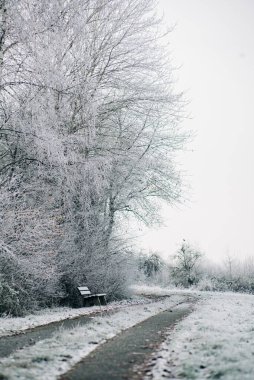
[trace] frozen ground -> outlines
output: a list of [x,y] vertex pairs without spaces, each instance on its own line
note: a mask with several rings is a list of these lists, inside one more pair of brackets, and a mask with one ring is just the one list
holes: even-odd
[[178,324],[174,332],[168,335],[168,338],[162,345],[154,356],[150,364],[152,369],[150,374],[147,379],[159,380],[164,379],[193,379],[202,380],[206,379],[241,380],[254,380],[254,296],[228,293],[223,294],[213,293],[203,293],[202,300],[196,306],[196,310],[185,319]]
[[60,330],[52,338],[41,341],[30,347],[27,347],[0,361],[0,378],[7,378],[11,380],[17,379],[22,380],[36,379],[51,380],[56,379],[60,374],[64,373],[69,369],[83,357],[87,355],[102,343],[124,330],[162,311],[173,307],[187,299],[187,296],[179,295],[173,295],[160,301],[150,303],[146,305],[142,304],[125,308],[118,311],[114,314],[106,317],[94,317],[92,323],[70,330]]
[[17,334],[31,328],[33,328],[55,322],[61,321],[61,320],[74,318],[85,315],[89,315],[97,312],[119,308],[134,305],[147,303],[151,302],[147,298],[143,298],[142,295],[161,296],[183,293],[181,290],[169,288],[162,288],[158,286],[137,285],[132,287],[132,290],[135,295],[131,299],[111,303],[104,307],[97,306],[86,308],[81,308],[75,309],[66,307],[46,309],[41,310],[25,317],[20,317],[14,318],[8,317],[0,317],[0,337],[3,336]]
[[[165,296],[173,294],[172,293],[177,294],[175,293],[180,293],[180,294],[184,293],[184,290],[177,288],[170,287],[170,288],[165,287],[163,288],[159,286],[150,286],[143,284],[139,284],[141,285],[133,285],[131,288],[132,292],[137,295],[154,296]],[[187,291],[188,294],[192,293],[189,291]]]
[[[187,299],[191,296],[201,300],[196,304],[194,312],[178,324],[174,330],[168,332],[168,337],[153,357],[149,365],[150,373],[146,379],[152,380],[171,379],[201,380],[210,379],[237,380],[254,380],[254,296],[241,294],[188,291],[183,291],[175,289],[162,289],[158,287],[136,286],[132,290],[138,295],[135,300],[111,304],[108,309],[118,309],[115,314],[104,317],[94,316],[92,323],[70,330],[59,330],[55,336],[18,351],[11,356],[0,361],[0,375],[7,375],[9,380],[50,379],[54,380],[61,374],[65,372],[81,359],[107,340],[124,330],[142,321]],[[100,311],[98,307],[76,310],[65,308],[50,310],[43,314],[39,313],[23,318],[0,318],[0,334],[5,335],[29,328],[55,321],[89,314]],[[154,296],[172,296],[163,298],[155,303]],[[143,300],[142,295],[151,296],[150,300]]]
[[3,336],[17,334],[31,328],[33,328],[66,319],[76,318],[80,316],[84,316],[103,311],[108,311],[128,306],[133,305],[148,303],[149,301],[142,298],[134,298],[133,299],[116,302],[113,302],[104,307],[95,306],[87,308],[81,308],[75,309],[67,307],[56,308],[46,309],[41,310],[25,317],[19,317],[15,318],[7,317],[0,317],[0,337]]

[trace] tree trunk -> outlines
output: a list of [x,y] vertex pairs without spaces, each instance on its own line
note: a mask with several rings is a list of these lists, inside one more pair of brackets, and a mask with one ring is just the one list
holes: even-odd
[[[6,30],[6,11],[7,13],[6,5],[6,1],[4,0],[0,0],[0,76],[1,76],[1,69],[3,62],[4,49],[4,45]],[[1,81],[1,77],[0,77],[0,81]]]
[[114,218],[115,214],[114,201],[114,199],[111,194],[109,202],[108,219],[108,224],[105,235],[105,247],[108,248],[110,239],[112,234],[113,229],[115,220]]

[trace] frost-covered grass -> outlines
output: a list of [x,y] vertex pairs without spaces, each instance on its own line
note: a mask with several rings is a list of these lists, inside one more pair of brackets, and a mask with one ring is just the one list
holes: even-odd
[[[87,355],[101,344],[126,329],[136,324],[193,296],[200,300],[196,305],[193,313],[179,323],[173,331],[169,331],[168,337],[153,357],[151,374],[148,375],[147,379],[160,380],[165,378],[172,379],[202,380],[209,379],[238,380],[254,380],[254,296],[244,294],[203,292],[141,285],[133,287],[134,293],[139,295],[132,300],[109,304],[107,308],[113,310],[119,309],[115,313],[104,317],[95,315],[91,323],[69,330],[59,330],[52,338],[41,341],[30,347],[27,347],[0,361],[0,375],[6,375],[9,380],[49,379],[53,380],[67,371],[82,358]],[[72,318],[100,311],[99,307],[75,309],[66,308],[52,309],[43,314],[39,313],[25,318],[5,318],[0,320],[0,327],[2,335],[13,332],[67,318]],[[161,296],[168,296],[156,302],[145,300],[140,295]]]
[[139,295],[154,296],[165,296],[170,295],[173,293],[179,292],[183,292],[183,290],[177,288],[169,287],[161,287],[157,285],[150,285],[141,284],[137,285],[133,285],[132,284],[131,289],[135,294]]
[[124,330],[162,311],[175,306],[185,300],[185,296],[173,295],[172,297],[156,302],[152,302],[147,305],[138,305],[120,310],[114,314],[106,317],[94,317],[93,322],[70,330],[61,330],[51,338],[41,341],[30,347],[24,348],[7,358],[0,360],[0,376],[5,376],[11,380],[17,379],[21,380],[38,379],[52,380],[69,369],[81,359],[107,340]]
[[171,333],[155,355],[156,360],[152,370],[152,374],[148,376],[149,379],[160,380],[165,378],[172,379],[193,379],[202,380],[206,379],[241,380],[254,380],[254,296],[249,295],[226,293],[203,293],[203,298],[196,306],[195,311],[179,323],[173,333]]
[[149,299],[142,298],[142,295],[163,296],[175,294],[178,289],[166,288],[162,288],[158,286],[137,285],[132,287],[131,292],[135,294],[129,300],[116,301],[109,304],[105,307],[94,306],[87,308],[81,308],[75,309],[67,307],[60,307],[40,310],[24,317],[12,317],[8,316],[4,317],[0,317],[0,337],[3,336],[17,334],[26,330],[51,323],[61,321],[65,319],[70,319],[85,315],[89,315],[97,312],[110,310],[123,307],[130,305],[135,305],[141,303],[149,303]]
[[75,309],[67,307],[62,307],[47,309],[43,309],[25,317],[0,317],[0,336],[12,335],[17,334],[26,330],[51,323],[61,321],[67,319],[71,319],[103,311],[108,311],[127,306],[136,304],[150,302],[141,298],[137,298],[133,297],[132,299],[120,301],[112,302],[106,306],[98,307],[100,306],[95,306],[87,308],[81,308]]

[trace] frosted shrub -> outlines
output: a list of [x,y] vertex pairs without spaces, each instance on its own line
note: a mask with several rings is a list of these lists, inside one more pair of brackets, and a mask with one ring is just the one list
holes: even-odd
[[25,310],[27,306],[27,297],[23,297],[24,293],[22,283],[23,278],[21,265],[18,260],[12,252],[6,246],[2,245],[0,249],[0,265],[1,269],[0,278],[0,315],[8,314],[16,316],[22,315]]
[[253,278],[247,278],[241,277],[229,279],[224,277],[222,277],[217,279],[217,290],[224,291],[230,291],[246,293],[254,293],[254,282]]
[[[136,263],[131,253],[126,250],[123,246],[117,247],[115,240],[108,249],[107,257],[104,251],[94,249],[93,255],[89,256],[88,251],[77,253],[75,260],[73,260],[69,266],[68,258],[62,262],[62,270],[63,274],[60,281],[62,288],[62,290],[65,294],[60,303],[74,307],[82,307],[82,300],[77,289],[78,286],[88,286],[92,293],[107,293],[107,301],[128,297],[129,293],[128,287],[134,280]],[[63,256],[58,258],[63,261]]]
[[12,288],[8,283],[4,281],[2,277],[0,277],[0,315],[3,315],[10,314],[14,316],[17,316],[22,314],[22,308],[20,305],[19,299],[19,295],[18,291]]
[[198,266],[202,256],[202,253],[197,249],[193,247],[188,243],[184,239],[181,246],[173,257],[173,261],[172,276],[174,283],[177,286],[189,287],[198,283],[200,275]]
[[236,292],[249,293],[254,294],[254,282],[253,278],[243,278],[245,277],[232,278],[230,279],[224,276],[211,277],[205,276],[198,283],[195,287],[197,289],[203,291],[216,291],[225,292],[229,291]]
[[216,290],[216,282],[211,278],[207,277],[203,277],[198,283],[195,288],[201,291],[212,291]]
[[12,252],[10,248],[3,244],[1,244],[0,251],[0,266],[1,270],[0,277],[0,315],[3,314],[17,316],[25,314],[30,311],[46,306],[48,307],[55,303],[55,298],[59,297],[58,284],[58,280],[57,276],[46,274],[50,271],[48,266],[43,266],[40,260],[29,256],[19,257]]

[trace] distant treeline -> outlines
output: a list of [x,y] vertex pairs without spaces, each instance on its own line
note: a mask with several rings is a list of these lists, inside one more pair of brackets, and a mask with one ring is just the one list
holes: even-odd
[[241,261],[233,256],[227,255],[220,264],[212,264],[203,253],[184,240],[178,251],[173,255],[169,256],[168,260],[163,260],[158,253],[143,254],[139,256],[139,281],[156,284],[164,286],[176,286],[182,288],[192,288],[200,290],[213,291],[222,291],[245,292],[254,294],[254,258],[250,257]]

